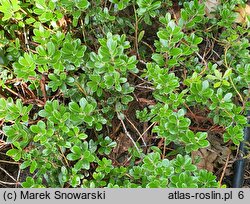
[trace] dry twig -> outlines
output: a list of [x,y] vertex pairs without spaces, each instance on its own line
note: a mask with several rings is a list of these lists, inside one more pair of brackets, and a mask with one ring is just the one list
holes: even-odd
[[117,112],[117,116],[119,120],[120,120],[126,135],[127,135],[132,142],[139,154],[140,156],[140,151],[135,142],[128,131],[122,118],[120,114],[118,113]]
[[143,137],[142,136],[142,135],[132,122],[125,116],[126,120],[128,121],[138,134],[139,135],[139,139],[141,139],[145,147],[147,146]]
[[0,170],[1,170],[13,180],[13,181],[17,182],[15,178],[9,174],[6,170],[1,167],[0,166]]
[[226,160],[225,167],[224,165],[223,171],[220,178],[219,182],[220,188],[222,185],[222,181],[224,177],[226,169],[227,168],[230,156],[230,153],[229,153]]

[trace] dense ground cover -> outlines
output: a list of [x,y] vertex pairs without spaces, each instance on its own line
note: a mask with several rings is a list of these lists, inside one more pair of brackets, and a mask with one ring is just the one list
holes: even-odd
[[[32,0],[26,1],[10,0],[0,0],[0,145],[0,186],[5,187],[176,187],[219,187],[231,185],[232,165],[242,154],[237,150],[243,138],[243,129],[247,126],[246,112],[249,108],[250,60],[249,55],[249,7],[246,1],[240,0],[203,1],[137,0],[99,0],[95,1],[79,0],[70,1],[64,0]],[[250,173],[246,171],[246,182]]]

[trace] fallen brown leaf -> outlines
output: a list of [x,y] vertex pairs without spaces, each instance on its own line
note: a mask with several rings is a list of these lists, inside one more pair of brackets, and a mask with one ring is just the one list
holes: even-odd
[[214,172],[214,162],[216,159],[218,155],[217,153],[209,150],[205,148],[204,148],[197,151],[191,153],[191,156],[193,160],[198,156],[200,157],[201,161],[197,164],[196,165],[198,169],[205,169],[211,172]]
[[207,0],[205,3],[205,11],[208,18],[213,18],[214,16],[215,15],[211,13],[215,11],[216,11],[217,8],[220,3],[221,3],[220,0]]
[[246,22],[247,18],[248,15],[249,17],[250,13],[250,5],[246,4],[245,7],[240,6],[236,8],[238,9],[234,10],[237,12],[237,16],[235,20],[236,23],[242,23],[242,24]]

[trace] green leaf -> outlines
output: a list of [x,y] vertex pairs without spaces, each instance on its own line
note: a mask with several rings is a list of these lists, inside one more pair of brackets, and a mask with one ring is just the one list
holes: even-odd
[[89,7],[90,3],[86,0],[76,0],[75,3],[76,1],[76,5],[79,9],[84,10],[85,10]]
[[230,84],[227,80],[223,80],[222,83],[222,84],[226,86],[230,86]]
[[202,90],[208,89],[209,87],[209,82],[206,80],[202,82]]
[[217,82],[214,84],[214,88],[217,88],[221,86],[221,82]]
[[185,21],[187,21],[189,16],[188,17],[188,13],[185,9],[181,9],[181,18]]
[[53,42],[48,42],[47,44],[48,52],[49,56],[53,56],[55,52],[55,44],[54,46]]
[[74,166],[75,169],[79,171],[81,169],[84,167],[84,159],[83,161],[82,159],[78,161]]
[[224,78],[225,78],[229,77],[232,73],[232,69],[227,69],[224,74],[223,77]]
[[164,40],[168,40],[169,38],[169,34],[167,33],[168,32],[164,30],[162,31],[157,32],[157,36],[161,39]]
[[30,166],[31,165],[31,161],[27,160],[29,161],[25,161],[20,165],[20,169],[24,169]]
[[83,111],[86,115],[90,115],[94,110],[94,108],[91,104],[87,104],[83,109]]
[[72,187],[76,187],[80,184],[81,180],[79,179],[81,179],[79,175],[74,175],[71,180],[71,183]]
[[21,150],[15,149],[11,149],[7,151],[6,154],[7,155],[13,158],[15,161],[19,161],[21,158]]
[[79,102],[79,103],[82,109],[83,108],[88,104],[86,103],[88,103],[86,99],[85,98],[81,98]]
[[84,140],[88,138],[88,135],[84,133],[82,133],[78,135],[78,138],[82,140]]
[[80,113],[81,110],[79,106],[76,102],[70,102],[69,105],[69,110],[72,112],[76,113]]
[[67,175],[68,173],[68,171],[66,167],[64,166],[62,166],[61,169],[61,171],[63,175]]
[[86,116],[83,118],[84,122],[89,123],[87,124],[92,125],[92,123],[94,120],[95,119],[91,116]]
[[31,125],[30,130],[34,133],[39,133],[40,132],[40,128],[36,125]]
[[139,33],[138,38],[138,43],[141,41],[145,33],[145,31],[143,30]]
[[71,150],[74,154],[81,155],[82,151],[80,147],[76,146],[73,146],[71,149]]
[[152,55],[152,59],[160,66],[164,66],[165,62],[165,60],[163,56],[163,55],[155,53]]
[[182,53],[182,49],[178,48],[173,48],[169,51],[170,53],[170,55],[174,56],[178,56]]
[[87,85],[91,90],[92,92],[96,92],[98,87],[96,82],[92,81],[91,81],[87,83]]
[[196,45],[200,44],[203,40],[201,37],[197,37],[197,35],[194,39],[193,43]]
[[219,79],[223,78],[222,77],[222,73],[216,69],[214,70],[215,76]]
[[220,106],[220,108],[230,110],[232,110],[234,106],[234,104],[229,102],[224,102],[226,103],[222,103]]
[[34,60],[33,60],[32,56],[27,53],[24,53],[24,57],[20,57],[18,61],[22,66],[30,67],[31,66],[34,64]]
[[126,95],[121,98],[121,102],[126,105],[130,102],[133,101],[133,97],[129,95]]
[[30,168],[30,173],[34,173],[37,168],[37,163],[34,159],[31,163]]
[[114,80],[113,76],[109,75],[105,75],[104,77],[105,81],[105,84],[108,89],[110,89],[114,84]]
[[66,158],[71,161],[73,161],[77,160],[81,158],[81,155],[77,155],[72,153],[69,153]]
[[27,188],[31,188],[35,183],[33,178],[31,177],[27,177],[25,181],[25,182],[22,183],[22,187]]
[[113,53],[115,50],[117,46],[117,42],[111,38],[110,37],[107,41],[107,46],[110,52]]
[[232,98],[232,93],[228,93],[224,96],[223,100],[226,102],[231,101],[230,99]]

